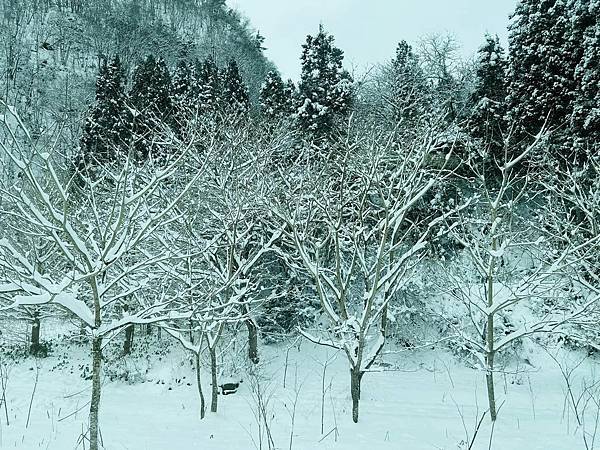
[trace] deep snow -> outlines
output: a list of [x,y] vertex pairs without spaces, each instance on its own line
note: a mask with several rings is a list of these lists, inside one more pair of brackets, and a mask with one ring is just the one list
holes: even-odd
[[[467,367],[443,350],[425,350],[387,355],[385,371],[366,374],[363,380],[360,423],[353,424],[350,417],[349,377],[344,356],[304,342],[289,351],[285,390],[283,382],[287,343],[262,347],[262,362],[258,370],[261,387],[269,399],[266,409],[276,449],[290,449],[291,413],[296,384],[299,394],[293,437],[292,449],[399,449],[422,450],[465,448],[466,435],[472,436],[477,416],[486,410],[483,374]],[[219,397],[219,412],[199,421],[199,402],[192,367],[185,352],[173,344],[166,355],[153,354],[149,361],[139,355],[119,364],[140,368],[142,382],[109,381],[105,376],[101,407],[101,432],[105,447],[112,450],[221,449],[251,449],[260,447],[255,416],[256,402],[252,392],[255,378],[240,369],[239,374],[245,380],[236,394]],[[36,360],[32,358],[9,364],[7,402],[10,425],[6,424],[4,409],[0,408],[0,448],[61,450],[85,448],[77,442],[86,426],[90,382],[82,378],[80,366],[87,364],[86,346],[60,344],[51,357]],[[492,449],[564,450],[585,448],[573,414],[567,405],[565,385],[557,365],[541,348],[529,343],[523,351],[531,365],[523,363],[497,375],[497,393],[502,406],[495,429]],[[588,358],[574,373],[574,394],[581,392],[582,381],[594,379],[595,360]],[[324,376],[327,389],[324,411],[324,438],[321,432],[321,396],[323,361],[333,358]],[[490,424],[486,416],[473,449],[488,449]],[[583,356],[578,353],[559,350],[558,358],[572,368]],[[597,407],[589,406],[587,430],[593,432]],[[205,369],[202,374],[206,397],[210,398],[209,374]],[[38,377],[29,424],[26,428],[28,411],[37,372]],[[270,448],[264,440],[261,448]],[[151,369],[144,373],[147,363]]]

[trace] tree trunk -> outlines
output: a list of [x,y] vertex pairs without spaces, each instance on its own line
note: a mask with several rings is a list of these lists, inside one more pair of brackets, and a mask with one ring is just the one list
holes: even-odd
[[352,408],[352,419],[354,423],[358,423],[359,411],[359,404],[361,392],[361,382],[363,374],[360,370],[360,368],[351,368],[351,386]]
[[212,389],[211,408],[211,412],[216,413],[217,411],[218,396],[217,367],[216,348],[209,346],[210,361],[211,365]]
[[194,345],[195,340],[194,331],[194,327],[193,322],[190,318],[189,323],[189,339],[191,344]]
[[258,327],[256,323],[251,317],[245,320],[248,331],[248,356],[250,361],[254,364],[258,364],[259,360],[258,349]]
[[[486,344],[487,348],[486,357],[486,380],[490,417],[494,423],[497,416],[494,386],[494,379],[493,375],[495,350],[494,345],[494,315],[492,313],[487,315],[486,330]],[[493,308],[494,293],[493,288],[495,260],[491,258],[487,282],[487,304],[488,308]],[[497,250],[496,238],[492,238],[492,250]],[[492,217],[492,223],[495,222],[496,215],[494,210]]]
[[491,419],[493,423],[497,417],[494,386],[493,373],[489,368],[486,374],[486,378],[488,398],[489,407]]
[[200,371],[201,367],[200,362],[200,352],[196,353],[195,354],[196,378],[197,383],[197,387],[200,399],[200,418],[204,420],[206,409],[205,398],[203,392],[201,382],[201,376]]
[[388,313],[388,306],[387,302],[382,311],[380,327],[383,337],[385,338],[387,337]]
[[125,328],[125,339],[123,349],[123,355],[128,355],[131,353],[133,344],[134,332],[135,329],[133,324],[130,325]]
[[99,424],[99,416],[101,392],[101,379],[102,345],[102,337],[93,337],[92,344],[92,395],[90,405],[90,414],[89,418],[90,434],[90,450],[98,450]]
[[[494,358],[495,354],[494,343],[494,318],[492,314],[487,316],[486,329],[486,344],[487,348],[486,357],[486,381],[490,416],[493,423],[496,419],[497,415],[495,397],[493,372],[494,368]],[[492,286],[491,281],[488,284],[488,292],[489,298],[488,305],[492,305],[492,297],[491,293]]]
[[31,330],[30,351],[32,354],[36,354],[40,347],[40,329],[41,325],[40,321],[39,312],[35,310],[34,315],[33,322]]

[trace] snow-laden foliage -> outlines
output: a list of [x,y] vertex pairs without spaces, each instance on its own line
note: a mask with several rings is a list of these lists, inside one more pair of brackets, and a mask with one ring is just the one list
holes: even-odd
[[401,41],[396,50],[396,57],[392,60],[389,75],[391,83],[388,102],[391,106],[391,114],[395,122],[407,127],[414,126],[426,115],[427,102],[429,97],[428,88],[423,70],[419,62],[418,57],[413,51],[412,46],[405,41]]
[[117,55],[109,62],[103,61],[96,83],[96,100],[85,122],[80,145],[80,151],[76,165],[80,170],[101,164],[113,162],[127,152],[131,134],[132,115],[128,105],[125,89],[126,81],[125,72]]
[[[580,29],[576,39],[583,39],[583,54],[575,70],[575,77],[577,85],[571,122],[571,127],[576,135],[577,145],[584,145],[584,151],[593,152],[593,145],[597,145],[600,140],[600,16],[600,1],[578,1],[574,6],[578,12],[575,26]],[[591,148],[585,148],[586,144]]]
[[161,58],[156,59],[153,55],[149,55],[134,70],[131,89],[129,95],[131,104],[134,109],[134,115],[132,128],[136,158],[142,160],[148,158],[159,159],[165,157],[165,150],[157,144],[154,130],[162,123],[168,124],[172,123],[173,105],[171,96],[172,88],[171,76],[165,61]]
[[[559,144],[555,150],[555,156],[562,161],[580,161],[585,158],[586,135],[590,137],[592,144],[594,139],[595,112],[598,106],[597,89],[597,78],[594,74],[593,62],[597,55],[598,13],[598,2],[594,0],[552,0],[540,1],[527,0],[518,3],[510,29],[509,47],[510,53],[508,99],[510,119],[519,124],[520,137],[535,133],[546,123],[559,131],[553,139]],[[580,142],[573,150],[573,137],[569,133],[575,133]],[[588,67],[584,74],[583,67]]]
[[184,128],[187,122],[192,119],[196,111],[197,91],[197,85],[196,74],[192,65],[188,60],[181,59],[173,72],[170,97],[173,106],[174,122],[175,127],[180,131]]
[[215,113],[220,107],[223,95],[222,90],[222,81],[220,72],[213,58],[210,57],[201,62],[197,61],[195,66],[197,81],[198,98],[197,103],[200,113],[205,114]]
[[235,117],[244,116],[248,111],[250,107],[250,101],[247,88],[244,84],[240,74],[238,66],[235,60],[231,59],[228,64],[224,74],[223,85],[223,94],[226,105],[227,113]]
[[472,112],[469,121],[469,131],[472,136],[483,140],[483,145],[489,148],[485,159],[489,160],[500,159],[504,157],[502,153],[504,140],[506,107],[506,60],[503,49],[500,45],[498,36],[486,35],[486,43],[478,50],[478,55],[475,87],[471,96]]
[[[511,27],[510,48],[506,59],[497,37],[486,36],[475,61],[464,59],[452,35],[431,34],[412,44],[390,42],[390,61],[356,74],[356,82],[343,67],[343,53],[324,29],[306,39],[298,63],[302,66],[300,80],[283,82],[278,70],[262,56],[268,42],[222,0],[10,1],[0,4],[0,407],[7,422],[20,410],[12,408],[5,353],[45,357],[64,342],[74,340],[90,362],[79,367],[83,378],[90,381],[89,424],[83,427],[80,443],[97,450],[103,446],[100,430],[103,373],[107,382],[119,378],[119,371],[149,382],[153,363],[172,351],[180,356],[169,370],[194,372],[202,419],[207,415],[204,372],[210,372],[210,412],[219,406],[230,406],[219,396],[236,390],[251,392],[258,426],[256,448],[277,448],[268,427],[280,420],[269,413],[270,387],[266,369],[283,363],[283,391],[294,396],[282,399],[292,421],[289,448],[293,448],[296,403],[300,402],[300,372],[318,372],[321,390],[321,438],[338,439],[338,422],[328,435],[325,415],[350,386],[352,420],[358,422],[360,405],[373,406],[373,385],[361,383],[365,374],[387,381],[386,371],[399,369],[411,357],[419,369],[433,370],[429,348],[486,376],[487,410],[478,410],[475,436],[489,413],[492,432],[504,395],[495,389],[499,373],[518,381],[523,375],[512,370],[524,363],[533,366],[526,353],[544,346],[586,347],[588,356],[600,349],[600,167],[598,163],[598,0],[520,1]],[[350,379],[327,385],[329,365],[343,365]],[[586,419],[591,416],[569,395],[580,429],[587,440]],[[311,343],[330,352],[325,363],[304,357]],[[460,448],[474,448],[475,435],[458,443]],[[72,353],[61,353],[58,366],[69,365]],[[50,333],[64,332],[61,342],[48,342]],[[597,383],[585,387],[591,405]],[[228,422],[231,408],[218,407]],[[35,359],[37,383],[43,364]],[[301,360],[307,368],[287,364]],[[210,428],[219,418],[201,424]]]
[[[182,197],[202,172],[202,162],[177,190],[170,190],[170,196],[163,189],[173,177],[183,175],[182,162],[194,142],[183,143],[180,157],[164,167],[156,168],[149,164],[138,168],[128,157],[122,165],[105,165],[100,172],[80,186],[74,184],[75,177],[69,177],[70,172],[62,167],[59,155],[40,151],[32,140],[23,144],[6,121],[4,127],[9,139],[0,143],[3,152],[21,172],[21,177],[15,182],[3,183],[2,188],[4,213],[8,214],[10,226],[18,232],[4,236],[0,242],[0,262],[5,276],[11,286],[18,286],[19,292],[8,308],[49,303],[62,306],[82,322],[92,341],[93,371],[92,399],[90,405],[90,442],[98,442],[98,416],[100,401],[100,376],[103,339],[134,323],[149,323],[163,320],[171,315],[161,288],[161,274],[155,270],[161,264],[181,257],[170,248],[162,248],[159,236],[166,225],[178,220],[176,209]],[[41,244],[53,248],[52,265],[41,268],[35,252],[29,252],[26,248]],[[22,126],[22,122],[13,110],[17,122]]]
[[332,131],[338,119],[348,114],[352,100],[352,79],[342,66],[343,60],[343,51],[334,46],[334,37],[326,32],[321,25],[316,36],[308,36],[303,48],[301,60],[302,70],[299,86],[298,104],[296,115],[301,129],[318,137],[322,137]]
[[293,112],[295,88],[291,80],[287,84],[283,82],[280,75],[273,71],[268,73],[266,78],[261,88],[260,97],[260,104],[262,112],[268,120],[276,120],[289,117]]
[[324,170],[317,170],[298,175],[297,185],[291,184],[278,212],[297,253],[297,262],[311,278],[327,324],[326,332],[317,334],[301,329],[301,333],[315,343],[342,350],[347,357],[351,373],[351,390],[353,401],[353,420],[357,422],[361,379],[375,362],[385,344],[388,308],[397,291],[408,282],[409,275],[423,257],[430,238],[438,237],[445,232],[437,226],[447,214],[421,216],[418,221],[411,220],[411,213],[416,204],[431,190],[438,180],[438,175],[427,166],[432,149],[431,141],[416,141],[409,150],[395,146],[395,134],[374,130],[366,135],[350,126],[342,154]]

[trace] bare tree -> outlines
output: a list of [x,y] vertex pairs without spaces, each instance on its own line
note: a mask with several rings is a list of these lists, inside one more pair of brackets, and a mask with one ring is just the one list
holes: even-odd
[[[475,177],[469,180],[474,192],[474,206],[468,215],[462,213],[450,218],[449,224],[450,234],[465,249],[462,256],[444,265],[445,273],[440,284],[441,290],[462,307],[452,312],[444,311],[450,320],[450,326],[458,334],[465,349],[474,356],[480,368],[485,372],[490,417],[493,423],[497,417],[496,395],[494,389],[494,375],[496,371],[496,357],[503,351],[534,333],[553,332],[563,325],[580,317],[596,303],[598,297],[591,297],[584,302],[567,304],[558,301],[567,294],[570,298],[580,291],[581,286],[570,281],[577,278],[575,268],[584,261],[582,253],[597,245],[597,239],[569,240],[557,251],[555,243],[561,234],[541,232],[535,217],[535,208],[529,208],[544,197],[537,195],[534,186],[535,175],[525,169],[523,162],[544,142],[544,135],[541,131],[533,142],[512,159],[506,155],[504,161],[497,161],[500,180],[488,179],[484,172],[474,167]],[[512,154],[506,145],[505,155]]]
[[254,315],[254,308],[269,297],[262,286],[259,266],[264,255],[272,250],[274,244],[282,234],[279,223],[268,218],[267,199],[271,188],[266,184],[271,141],[259,149],[253,137],[249,135],[250,128],[239,125],[220,136],[211,138],[218,149],[205,174],[187,197],[185,216],[175,235],[164,247],[178,248],[179,253],[188,255],[183,264],[176,268],[171,275],[178,279],[180,288],[173,290],[177,297],[177,311],[185,320],[170,321],[166,326],[168,332],[199,357],[204,343],[210,359],[212,385],[211,412],[216,412],[218,400],[218,349],[229,325],[244,323],[248,331],[248,358],[254,364],[259,362],[258,345],[259,330]]
[[[598,250],[600,237],[600,159],[596,156],[592,156],[581,166],[570,167],[550,161],[546,168],[546,176],[541,183],[545,189],[547,201],[540,216],[545,232],[554,236],[553,243],[556,251],[561,251],[565,248],[573,248],[576,264],[576,276],[574,280],[582,290],[582,294],[571,300],[579,300],[600,295],[600,259]],[[593,349],[600,348],[598,342],[600,335],[597,330],[598,310],[594,309],[574,323],[568,338],[580,341]]]
[[366,135],[361,131],[354,134],[351,127],[338,159],[329,163],[324,170],[301,169],[297,179],[287,174],[289,194],[283,201],[291,206],[280,205],[278,214],[286,225],[286,232],[295,245],[300,263],[312,278],[315,290],[329,324],[322,336],[315,336],[306,330],[299,330],[306,338],[318,344],[344,350],[350,367],[353,422],[358,422],[362,378],[382,351],[385,342],[388,304],[398,289],[403,286],[424,255],[428,240],[443,220],[444,214],[419,216],[414,214],[415,205],[437,184],[440,174],[427,166],[431,156],[433,135],[414,142],[412,146],[400,149],[395,145],[394,134],[376,132]]
[[[5,183],[0,187],[4,198],[3,213],[11,216],[14,224],[12,230],[0,239],[0,257],[9,283],[16,285],[25,293],[13,297],[11,308],[53,303],[61,306],[84,323],[91,339],[92,367],[92,391],[90,403],[89,436],[91,450],[98,450],[102,352],[103,339],[114,335],[132,323],[148,323],[163,320],[168,316],[168,306],[163,296],[136,295],[160,276],[153,269],[160,263],[176,259],[178,255],[153,244],[166,226],[179,218],[176,207],[181,199],[202,173],[202,167],[196,166],[194,174],[170,197],[159,195],[160,187],[167,184],[174,176],[185,177],[187,172],[181,169],[194,140],[182,144],[173,140],[168,144],[179,149],[179,156],[162,167],[136,166],[128,156],[121,164],[96,169],[93,180],[84,173],[78,174],[84,182],[76,185],[74,180],[79,179],[61,160],[55,139],[55,146],[37,146],[14,108],[6,107],[13,120],[3,119],[3,124],[9,139],[0,141],[1,150],[20,171],[21,176],[14,184]],[[38,263],[25,248],[33,237],[57,248],[54,271],[40,273]],[[123,315],[121,305],[130,298],[128,314]],[[23,138],[15,132],[18,127]]]

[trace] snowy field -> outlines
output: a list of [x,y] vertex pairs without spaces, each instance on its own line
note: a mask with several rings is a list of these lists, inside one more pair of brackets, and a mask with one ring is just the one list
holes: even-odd
[[[113,450],[219,449],[405,449],[420,450],[468,448],[478,421],[487,406],[483,374],[469,368],[441,349],[388,355],[380,371],[366,374],[363,380],[360,423],[352,424],[348,373],[345,356],[301,341],[299,346],[286,343],[262,347],[263,361],[253,373],[239,366],[237,370],[243,381],[237,393],[219,397],[219,412],[199,421],[199,403],[194,374],[188,356],[175,345],[165,345],[165,352],[147,357],[138,352],[128,359],[110,362],[105,369],[101,409],[101,432],[105,448]],[[58,344],[51,357],[7,362],[6,411],[2,404],[0,436],[1,448],[62,450],[85,448],[79,438],[87,426],[90,383],[82,377],[89,359],[86,345]],[[530,344],[523,351],[529,364],[514,365],[497,377],[497,390],[501,407],[491,447],[500,450],[561,450],[585,448],[582,438],[584,425],[591,443],[598,408],[590,389],[582,394],[584,383],[589,386],[594,378],[595,361],[587,357],[570,376],[575,401],[587,402],[587,423],[580,427],[569,403],[565,381],[556,362],[542,349]],[[472,449],[490,449],[490,421],[485,416]],[[565,369],[573,369],[585,357],[577,352],[553,351]],[[133,383],[108,379],[117,366],[141,374]],[[261,399],[272,439],[271,447],[263,421],[259,432],[257,385],[262,393]],[[205,395],[210,399],[209,371],[202,372]]]

